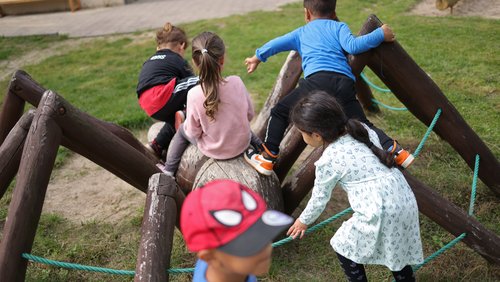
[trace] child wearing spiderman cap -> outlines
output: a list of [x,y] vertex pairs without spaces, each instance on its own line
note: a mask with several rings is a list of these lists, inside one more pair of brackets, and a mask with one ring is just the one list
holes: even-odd
[[275,210],[267,210],[266,203],[259,194],[241,184],[231,180],[215,180],[192,192],[185,199],[181,212],[181,229],[189,251],[197,253],[198,260],[194,269],[193,281],[225,281],[244,282],[257,281],[255,276],[266,274],[271,266],[272,240],[289,226],[293,221],[291,217]]

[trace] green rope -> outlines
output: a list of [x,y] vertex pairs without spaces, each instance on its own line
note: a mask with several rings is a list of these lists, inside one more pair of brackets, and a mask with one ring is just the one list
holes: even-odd
[[[23,253],[22,257],[31,261],[49,265],[69,269],[73,269],[86,271],[93,272],[97,272],[109,274],[134,276],[136,271],[130,270],[119,270],[107,268],[88,266],[74,263],[62,262],[48,259],[40,257],[25,253]],[[168,272],[172,274],[186,273],[190,273],[194,271],[194,268],[186,268],[182,269],[169,269]]]
[[[89,266],[73,263],[62,262],[48,259],[40,257],[25,253],[23,253],[22,257],[31,261],[49,265],[68,269],[72,269],[95,272],[120,275],[128,275],[132,276],[135,275],[135,271],[131,270],[118,270],[106,268]],[[310,233],[341,217],[342,216],[352,211],[351,207],[312,227],[307,230],[306,234]],[[194,270],[194,268],[185,268],[181,269],[168,269],[167,271],[172,274],[187,273],[192,273]],[[273,243],[273,247],[281,246],[293,240],[291,237],[289,237],[284,239],[277,242]]]
[[475,160],[475,164],[473,178],[472,186],[470,203],[469,210],[469,215],[471,216],[473,215],[475,199],[476,199],[476,190],[478,174],[480,157],[479,154],[476,154]]
[[465,238],[466,234],[467,233],[464,233],[462,234],[450,242],[439,250],[434,253],[425,259],[422,263],[418,265],[413,267],[413,270],[416,271],[422,267],[426,264],[434,259],[445,251],[449,249]]
[[388,93],[393,92],[389,89],[385,89],[380,87],[376,85],[370,81],[368,79],[364,73],[362,72],[361,71],[360,75],[363,80],[370,86],[378,91],[385,93]]
[[409,110],[405,107],[399,108],[390,106],[383,103],[379,101],[374,98],[372,98],[371,101],[374,102],[374,103],[379,105],[390,110],[399,111],[406,111]]
[[[317,230],[328,224],[341,217],[348,213],[352,212],[352,208],[349,207],[343,211],[311,227],[306,230],[305,234],[308,234]],[[273,247],[276,247],[281,246],[293,240],[293,238],[292,237],[288,237],[281,240],[274,243],[273,242]]]
[[442,112],[443,111],[439,108],[436,113],[424,136],[417,148],[413,154],[415,158],[418,156],[424,145],[430,135]]

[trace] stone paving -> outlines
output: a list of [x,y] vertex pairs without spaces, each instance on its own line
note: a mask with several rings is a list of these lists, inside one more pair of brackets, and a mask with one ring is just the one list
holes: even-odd
[[88,37],[148,30],[159,28],[167,21],[177,24],[206,19],[218,18],[236,14],[244,14],[252,11],[263,10],[274,10],[285,4],[299,1],[295,0],[162,0],[157,1],[140,1],[125,5],[102,8],[80,10],[73,13],[69,12],[62,12],[15,16],[7,16],[0,19],[0,36],[17,36],[47,34],[65,34],[71,37]]

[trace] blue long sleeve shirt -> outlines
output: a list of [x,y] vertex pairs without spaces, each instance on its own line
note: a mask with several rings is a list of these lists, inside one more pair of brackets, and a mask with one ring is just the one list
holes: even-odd
[[355,55],[362,53],[381,44],[384,40],[384,34],[382,28],[378,28],[369,34],[357,37],[352,34],[347,24],[328,19],[316,19],[302,26],[291,32],[279,37],[275,38],[256,50],[256,55],[259,60],[264,62],[270,57],[280,52],[293,50],[298,51],[302,59],[302,69],[306,78],[310,75],[319,71],[331,71],[343,74],[355,80],[355,78],[344,54],[344,49],[347,53]]

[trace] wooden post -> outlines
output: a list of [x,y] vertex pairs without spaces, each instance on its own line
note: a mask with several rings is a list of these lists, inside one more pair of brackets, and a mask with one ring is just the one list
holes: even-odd
[[[467,234],[463,242],[482,256],[489,261],[500,265],[500,237],[487,229],[473,217],[469,216],[458,207],[438,194],[431,188],[419,181],[408,173],[404,171],[404,175],[415,195],[419,207],[419,211],[441,226],[453,235],[458,236],[463,233]],[[322,153],[322,148],[316,148],[297,171],[283,183],[282,187],[286,213],[291,215],[314,185],[314,162],[318,160]]]
[[26,137],[28,133],[34,115],[34,111],[30,110],[22,116],[20,120],[18,121],[5,140],[4,143],[0,145],[0,199],[2,198],[8,187],[18,170]]
[[262,139],[264,138],[267,125],[271,110],[279,100],[291,92],[295,87],[302,73],[301,62],[300,55],[296,51],[291,51],[281,69],[274,86],[259,114],[255,119],[252,126],[253,130],[258,137]]
[[0,112],[0,145],[2,144],[12,128],[16,123],[21,116],[22,115],[25,103],[23,99],[14,94],[15,93],[11,90],[18,89],[12,84],[15,79],[13,76],[9,85],[9,90],[8,90],[2,105]]
[[26,272],[27,260],[21,257],[22,253],[30,253],[38,224],[48,183],[62,135],[62,131],[54,121],[54,117],[60,114],[54,111],[55,96],[45,95],[36,113],[26,141],[26,145],[24,149],[16,185],[12,197],[0,247],[0,281],[24,281]]
[[151,176],[149,180],[149,184],[141,231],[141,236],[136,267],[135,282],[169,281],[169,275],[167,270],[170,266],[170,259],[176,220],[178,217],[178,211],[175,199],[178,190],[175,181],[170,177],[162,173],[158,173]]
[[[479,177],[498,197],[500,194],[500,163],[487,146],[471,128],[434,82],[413,60],[397,42],[385,43],[374,49],[368,65],[372,70],[392,91],[396,96],[408,109],[413,115],[426,125],[430,124],[438,109],[442,109],[442,113],[434,128],[434,132],[449,143],[462,157],[472,170],[474,168],[476,154],[480,155],[480,163]],[[363,29],[367,32],[375,29],[383,23],[373,14],[368,19]]]

